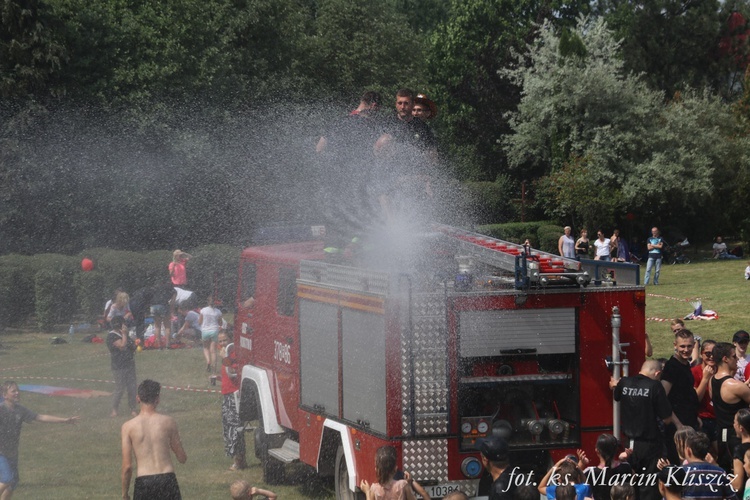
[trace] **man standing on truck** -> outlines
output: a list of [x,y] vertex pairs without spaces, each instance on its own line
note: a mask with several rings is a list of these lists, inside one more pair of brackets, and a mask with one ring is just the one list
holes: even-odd
[[135,455],[138,470],[133,493],[133,500],[143,499],[182,500],[170,453],[173,452],[180,463],[186,463],[187,457],[182,445],[176,421],[171,417],[158,413],[156,409],[159,403],[161,385],[157,381],[146,379],[138,386],[138,397],[141,407],[139,415],[123,424],[121,433],[122,447],[122,499],[129,500],[129,488],[133,470],[132,456]]
[[437,151],[435,138],[428,126],[420,119],[413,116],[412,112],[414,103],[414,93],[408,89],[401,89],[397,92],[395,105],[396,113],[385,124],[385,132],[377,141],[375,145],[376,156],[397,144],[403,146],[407,145],[415,148],[425,154],[433,161],[437,159]]
[[373,91],[365,91],[361,97],[358,107],[352,111],[345,117],[337,120],[325,136],[321,136],[316,146],[316,154],[331,150],[331,145],[337,153],[347,150],[351,152],[367,150],[371,153],[372,142],[377,139],[378,121],[374,116],[381,103],[380,93]]
[[413,220],[416,208],[423,209],[433,197],[433,193],[431,181],[434,176],[438,158],[436,141],[429,127],[420,119],[413,116],[414,94],[411,90],[403,88],[397,92],[395,106],[396,113],[386,120],[383,132],[375,143],[374,150],[375,156],[385,161],[377,170],[376,181],[377,200],[386,221],[393,222],[401,213],[406,213],[409,220]]
[[[669,424],[672,418],[672,409],[664,389],[659,380],[661,373],[661,363],[656,360],[645,360],[638,375],[631,377],[624,377],[618,380],[611,379],[610,387],[614,389],[614,400],[621,403],[621,420],[623,433],[631,440],[628,448],[634,450],[629,460],[634,472],[649,477],[657,472],[657,463],[664,453],[664,437],[659,427],[659,420]],[[657,485],[639,485],[639,500],[657,500],[661,498]]]

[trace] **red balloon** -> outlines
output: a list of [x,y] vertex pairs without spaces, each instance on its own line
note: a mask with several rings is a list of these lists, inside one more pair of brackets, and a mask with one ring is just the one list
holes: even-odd
[[94,269],[94,263],[91,259],[87,258],[83,258],[81,262],[81,266],[82,270],[86,272],[91,271]]

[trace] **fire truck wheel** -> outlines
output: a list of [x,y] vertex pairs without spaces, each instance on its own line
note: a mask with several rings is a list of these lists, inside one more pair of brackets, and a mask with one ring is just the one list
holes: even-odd
[[343,445],[339,444],[336,455],[335,466],[335,494],[337,500],[365,500],[365,496],[361,491],[354,492],[349,489],[349,474],[345,458]]
[[262,457],[262,448],[265,443],[267,446],[267,438],[266,434],[262,428],[262,419],[259,423],[258,427],[255,428],[254,433],[254,453],[256,458],[260,460]]
[[270,485],[277,485],[283,483],[285,475],[285,464],[268,455],[268,446],[265,444],[261,452],[262,456],[260,459],[263,472],[263,481]]

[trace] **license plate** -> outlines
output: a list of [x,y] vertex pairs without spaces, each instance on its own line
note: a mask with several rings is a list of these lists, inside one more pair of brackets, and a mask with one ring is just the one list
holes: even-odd
[[454,491],[459,490],[459,483],[444,483],[436,485],[423,486],[428,495],[433,499],[441,498]]

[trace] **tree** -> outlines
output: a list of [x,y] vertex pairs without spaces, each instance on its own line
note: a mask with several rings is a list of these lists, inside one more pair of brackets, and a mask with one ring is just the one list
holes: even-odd
[[605,18],[617,39],[622,39],[622,56],[625,61],[625,70],[635,74],[644,73],[645,80],[652,88],[665,91],[668,97],[676,91],[688,88],[702,88],[709,85],[717,91],[721,83],[720,61],[717,53],[722,23],[720,12],[721,3],[717,0],[638,0],[634,1],[616,0],[599,0],[596,4],[596,12]]
[[508,76],[523,87],[523,98],[511,122],[515,134],[507,137],[505,144],[511,166],[544,178],[539,196],[544,201],[547,214],[561,216],[560,209],[587,224],[604,222],[593,219],[592,207],[598,206],[597,217],[630,211],[640,214],[657,214],[661,217],[695,214],[710,205],[716,185],[723,185],[725,172],[731,172],[736,155],[731,139],[736,132],[736,124],[727,105],[711,94],[690,91],[665,104],[661,93],[650,89],[641,79],[627,72],[620,56],[620,46],[603,20],[582,18],[573,34],[580,39],[584,48],[566,55],[560,52],[560,37],[549,22],[542,27],[539,39],[530,49],[529,60],[507,71]]
[[[368,0],[322,0],[318,6],[315,22],[315,35],[306,56],[309,61],[306,66],[311,74],[317,74],[320,87],[336,95],[360,95],[364,89],[374,87],[391,90],[403,87],[424,84],[424,49],[423,36],[413,32],[405,15],[400,13],[390,3],[384,3],[375,10]],[[319,68],[327,68],[323,73]]]
[[47,91],[46,86],[54,72],[59,70],[66,59],[66,51],[58,39],[51,19],[43,2],[36,0],[6,0],[0,6],[0,97],[5,99],[23,97]]
[[494,180],[499,173],[506,171],[505,154],[497,138],[511,132],[505,114],[515,109],[520,97],[519,89],[497,71],[513,62],[513,53],[522,51],[535,35],[536,25],[547,19],[554,19],[556,23],[563,24],[587,8],[587,3],[578,1],[520,0],[485,0],[469,2],[451,0],[447,20],[438,26],[431,39],[431,47],[428,54],[428,69],[431,80],[430,87],[435,90],[437,101],[441,104],[440,136],[446,147],[447,152],[459,166],[456,173],[460,178],[476,180]]

